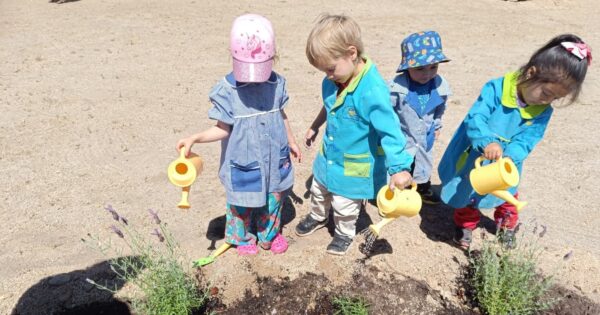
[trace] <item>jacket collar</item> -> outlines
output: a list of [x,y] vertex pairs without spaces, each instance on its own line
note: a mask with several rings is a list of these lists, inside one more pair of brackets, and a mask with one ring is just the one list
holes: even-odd
[[359,74],[354,77],[349,84],[337,97],[332,109],[338,107],[343,104],[346,96],[350,93],[354,92],[361,80],[364,76],[370,69],[373,65],[371,59],[365,56],[365,64],[361,70]]
[[421,108],[421,106],[418,98],[418,94],[415,90],[410,88],[415,83],[410,80],[407,70],[393,80],[397,84],[396,88],[398,93],[406,95],[405,100],[412,109],[421,117],[422,117],[433,110],[438,106],[444,104],[445,100],[442,96],[447,97],[449,93],[449,88],[443,81],[441,77],[438,74],[434,79],[427,83],[431,91],[430,97],[425,107]]
[[519,72],[510,72],[505,75],[503,81],[502,93],[501,102],[503,106],[510,108],[515,108],[519,109],[520,114],[523,119],[532,119],[538,116],[544,112],[551,105],[530,105],[523,107],[518,106],[517,99],[518,96],[517,91],[517,85],[519,74]]

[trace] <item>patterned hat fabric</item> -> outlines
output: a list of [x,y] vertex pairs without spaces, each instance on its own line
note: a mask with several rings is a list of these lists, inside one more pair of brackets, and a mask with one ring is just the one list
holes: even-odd
[[424,32],[414,33],[405,38],[401,43],[402,57],[401,63],[396,72],[402,72],[410,68],[414,68],[449,61],[449,59],[442,53],[442,44],[441,39],[438,33],[434,31],[426,31]]

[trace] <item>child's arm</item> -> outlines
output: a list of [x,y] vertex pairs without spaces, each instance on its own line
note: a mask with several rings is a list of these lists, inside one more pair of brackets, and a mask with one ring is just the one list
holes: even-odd
[[310,127],[307,131],[305,137],[305,143],[306,147],[311,147],[314,142],[315,141],[320,127],[325,123],[326,119],[326,115],[327,115],[325,107],[323,106],[314,120]]
[[441,128],[442,128],[442,117],[446,109],[446,102],[444,102],[444,103],[436,107],[433,118],[434,120],[434,127],[435,139],[437,140],[439,136]]
[[[512,137],[510,142],[505,146],[504,155],[512,159],[514,163],[519,164],[526,158],[537,144],[543,137],[551,116],[551,113],[538,118],[530,126],[526,127],[523,131]],[[550,112],[553,108],[548,108]]]
[[390,189],[396,187],[401,189],[411,184],[412,178],[409,171],[414,158],[404,150],[406,143],[406,139],[400,130],[398,118],[391,105],[389,95],[389,91],[387,90],[374,90],[364,95],[362,100],[365,105],[369,119],[381,140],[381,145],[385,153],[388,172],[391,176],[390,181]]
[[285,126],[287,135],[288,143],[291,152],[294,157],[297,158],[299,163],[301,163],[302,158],[302,154],[296,142],[292,132],[291,129],[288,118],[284,110],[282,109],[281,111]]
[[185,156],[188,156],[193,144],[198,143],[206,143],[221,140],[229,136],[231,126],[218,120],[217,125],[198,133],[190,136],[186,138],[180,139],[177,143],[176,148],[179,153],[181,148],[185,148]]
[[502,106],[497,99],[495,90],[492,82],[488,82],[482,89],[480,96],[470,109],[465,120],[465,122],[467,129],[467,135],[469,138],[474,149],[479,152],[484,153],[487,146],[494,142],[499,145],[500,141],[491,130],[488,125],[488,120],[491,114],[498,106]]

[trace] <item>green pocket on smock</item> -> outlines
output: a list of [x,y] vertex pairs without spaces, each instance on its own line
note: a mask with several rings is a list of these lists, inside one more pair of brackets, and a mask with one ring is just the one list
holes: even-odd
[[370,160],[370,153],[358,154],[348,154],[344,153],[344,176],[353,177],[361,177],[366,178],[370,176],[371,163]]

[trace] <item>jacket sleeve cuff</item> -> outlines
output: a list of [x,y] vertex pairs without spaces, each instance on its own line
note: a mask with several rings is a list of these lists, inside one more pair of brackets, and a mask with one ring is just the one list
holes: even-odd
[[481,153],[484,151],[485,147],[491,143],[496,141],[495,138],[491,137],[482,137],[484,138],[479,138],[471,141],[474,149]]
[[391,176],[397,173],[399,173],[403,171],[407,171],[410,172],[410,168],[403,167],[399,166],[395,166],[388,168],[388,174]]

